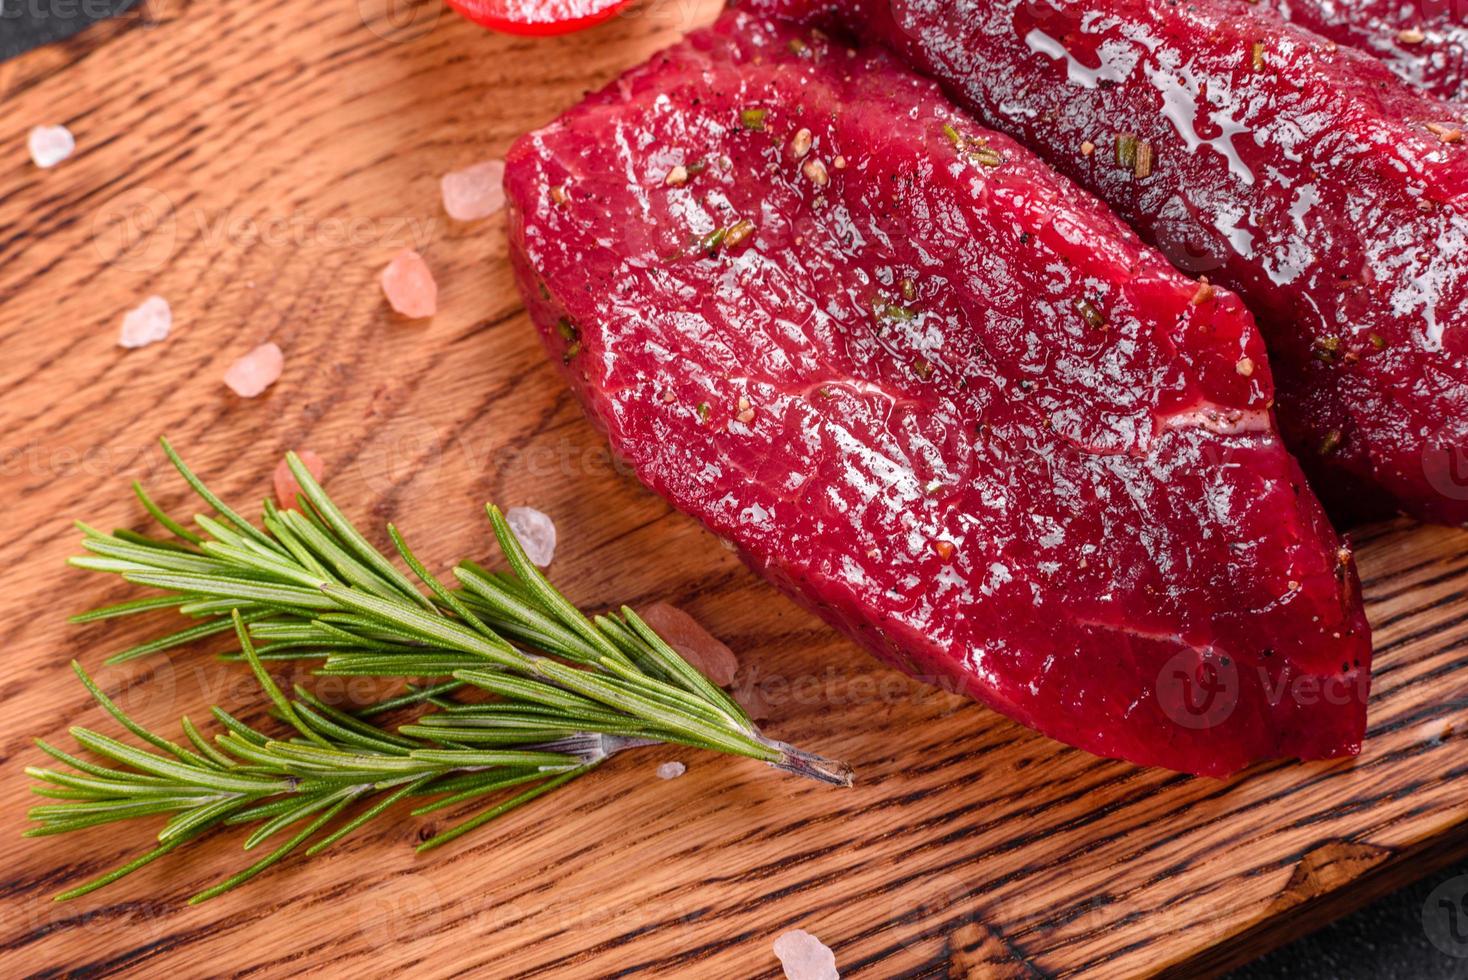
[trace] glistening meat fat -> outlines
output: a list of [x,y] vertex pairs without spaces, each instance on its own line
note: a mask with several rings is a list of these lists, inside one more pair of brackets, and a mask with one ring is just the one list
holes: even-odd
[[1012,135],[1103,200],[1178,267],[1237,290],[1265,332],[1278,385],[1280,425],[1329,507],[1344,518],[1378,516],[1398,507],[1425,520],[1468,523],[1468,153],[1462,107],[1429,98],[1403,84],[1376,59],[1282,22],[1274,12],[1240,0],[1158,3],[1147,0],[751,0],[754,6],[804,21],[838,26],[889,46],[911,64],[939,79],[983,121]]
[[751,566],[898,669],[972,697],[1046,734],[1101,755],[1220,776],[1266,756],[1317,758],[1355,753],[1363,732],[1370,647],[1354,569],[1271,421],[1272,384],[1261,338],[1235,295],[1180,275],[1099,204],[1007,138],[982,128],[884,52],[861,53],[735,12],[638,68],[511,149],[506,176],[513,258],[534,322],[591,416],[646,485],[738,547]]

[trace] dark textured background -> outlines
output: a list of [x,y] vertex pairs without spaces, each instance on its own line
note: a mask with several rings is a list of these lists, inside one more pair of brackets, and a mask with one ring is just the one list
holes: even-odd
[[133,6],[136,0],[0,0],[0,61],[9,58],[32,47],[67,37],[94,21],[121,13]]
[[[1458,876],[1468,875],[1468,862],[1439,873],[1273,953],[1230,975],[1230,980],[1271,980],[1282,977],[1298,980],[1433,980],[1440,978],[1468,978],[1468,957],[1454,957],[1440,950],[1428,940],[1423,917],[1449,914],[1435,904],[1424,906],[1435,887]],[[35,46],[65,38],[94,21],[128,10],[137,0],[0,0],[0,61]],[[1468,888],[1467,880],[1454,894],[1461,896]],[[1464,928],[1468,930],[1468,915],[1464,916]]]
[[[1358,980],[1439,980],[1443,978],[1468,978],[1468,957],[1454,957],[1438,949],[1428,940],[1423,917],[1432,915],[1439,923],[1448,912],[1434,904],[1424,907],[1436,887],[1460,876],[1468,876],[1468,863],[1447,869],[1340,920],[1323,929],[1278,950],[1229,975],[1229,980]],[[1467,878],[1452,891],[1460,899],[1468,885]],[[1468,952],[1467,942],[1461,951]]]

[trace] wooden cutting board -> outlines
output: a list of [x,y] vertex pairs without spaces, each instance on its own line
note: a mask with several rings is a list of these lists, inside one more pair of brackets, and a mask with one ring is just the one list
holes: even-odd
[[[619,472],[540,352],[509,276],[501,218],[461,227],[441,214],[437,180],[444,171],[503,154],[512,139],[716,12],[710,0],[657,3],[570,39],[529,40],[490,35],[431,5],[172,1],[0,66],[0,477],[8,528],[0,570],[1,742],[0,957],[7,973],[74,969],[188,976],[239,970],[274,976],[320,966],[363,974],[595,975],[776,976],[773,939],[802,926],[832,945],[845,976],[1196,974],[1242,961],[1463,852],[1468,779],[1468,534],[1402,525],[1370,529],[1356,538],[1378,649],[1370,738],[1358,761],[1262,766],[1224,783],[1096,760],[881,668],[746,571],[714,540]],[[667,598],[685,606],[742,654],[746,678],[772,703],[771,734],[855,764],[860,782],[848,792],[796,781],[749,762],[662,748],[629,753],[569,789],[422,860],[410,850],[426,825],[405,815],[316,860],[287,864],[248,888],[197,908],[182,900],[246,862],[238,836],[212,838],[80,902],[57,906],[49,896],[147,847],[150,826],[21,841],[34,735],[70,748],[69,724],[114,730],[66,668],[78,657],[146,723],[167,728],[214,703],[258,720],[260,697],[239,670],[201,651],[105,669],[103,656],[159,628],[157,622],[71,628],[64,615],[127,594],[116,582],[63,566],[76,547],[73,517],[105,526],[142,526],[126,483],[139,478],[169,506],[186,500],[153,441],[165,432],[230,500],[259,500],[284,449],[310,447],[326,458],[328,486],[367,527],[396,520],[434,567],[492,553],[481,505],[533,503],[556,517],[563,540],[552,572],[574,600],[594,607]],[[417,246],[439,275],[443,311],[430,322],[404,323],[385,310],[374,275],[403,246]],[[266,397],[241,401],[219,379],[234,357],[270,338],[287,352],[284,377]],[[114,345],[122,313],[152,292],[171,300],[177,323],[168,342],[131,353]],[[79,154],[50,173],[32,168],[23,149],[29,126],[62,121],[76,132]],[[663,783],[654,769],[671,758],[688,762],[686,777]],[[348,706],[364,692],[335,687],[322,695]]]

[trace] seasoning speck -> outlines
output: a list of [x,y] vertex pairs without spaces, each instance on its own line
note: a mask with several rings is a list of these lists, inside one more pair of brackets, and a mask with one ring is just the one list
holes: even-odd
[[1463,136],[1461,129],[1436,123],[1429,123],[1424,127],[1439,138],[1443,143],[1454,144],[1462,142]]
[[680,164],[670,169],[665,178],[664,183],[668,186],[680,186],[685,185],[689,177],[689,171],[684,165]]
[[745,108],[740,111],[740,124],[746,131],[764,131],[768,110],[763,108]]
[[657,769],[657,774],[660,779],[667,780],[675,779],[684,775],[686,771],[686,767],[684,763],[676,761],[661,763]]
[[828,182],[828,173],[824,164],[818,158],[812,158],[803,165],[802,171],[806,177],[818,186],[825,186]]
[[740,221],[729,227],[723,238],[723,245],[728,248],[734,248],[751,236],[755,230],[755,225],[748,219]]
[[980,164],[987,167],[999,167],[1003,162],[1003,157],[999,152],[988,147],[981,147],[974,150],[972,154],[973,159]]
[[1398,32],[1397,37],[1398,42],[1410,45],[1419,44],[1426,40],[1426,35],[1420,28],[1406,28]]
[[1236,363],[1236,372],[1243,377],[1250,377],[1254,373],[1255,367],[1254,363],[1251,358],[1246,356],[1240,358]]
[[1137,179],[1143,179],[1151,175],[1154,161],[1154,153],[1152,144],[1148,141],[1142,140],[1137,143],[1135,154],[1133,173]]
[[1124,169],[1133,169],[1136,163],[1138,139],[1134,133],[1123,133],[1116,136],[1115,151],[1115,160],[1118,167]]
[[792,155],[797,159],[803,158],[810,151],[813,141],[813,136],[809,128],[801,128],[793,136],[790,146]]
[[1082,142],[1080,149],[1082,156],[1087,157],[1091,156],[1094,152],[1095,148],[1095,144],[1088,140]]
[[1076,300],[1074,306],[1089,326],[1098,330],[1104,330],[1107,325],[1104,315],[1087,299],[1083,297]]
[[1198,287],[1191,299],[1192,305],[1201,305],[1214,299],[1216,292],[1215,288],[1206,277],[1200,277]]

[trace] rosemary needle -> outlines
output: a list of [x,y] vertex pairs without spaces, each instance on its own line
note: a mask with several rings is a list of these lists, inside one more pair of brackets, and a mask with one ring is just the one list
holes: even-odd
[[[219,517],[195,516],[196,533],[173,519],[136,483],[136,497],[171,538],[157,538],[126,530],[107,534],[81,523],[85,551],[71,563],[163,592],[73,616],[80,623],[171,608],[196,622],[110,657],[109,664],[161,653],[231,631],[249,668],[287,734],[269,736],[215,707],[212,714],[224,731],[211,741],[186,716],[180,723],[188,744],[176,743],[141,726],[105,695],[78,663],[72,668],[100,705],[146,749],[79,727],[71,734],[101,765],[38,741],[39,748],[73,772],[31,766],[34,793],[57,801],[32,808],[30,836],[50,835],[143,818],[166,817],[157,848],[56,898],[83,896],[220,827],[253,824],[246,850],[284,836],[263,858],[190,900],[205,901],[249,881],[303,847],[307,856],[321,852],[411,797],[432,797],[414,815],[481,801],[482,809],[419,845],[420,852],[436,848],[586,774],[618,751],[664,741],[758,759],[785,771],[841,786],[852,782],[849,767],[764,737],[736,702],[687,663],[631,609],[589,618],[566,599],[529,560],[496,506],[486,511],[511,571],[495,574],[467,561],[454,568],[454,589],[434,578],[392,526],[388,534],[410,577],[359,533],[292,452],[286,460],[301,488],[302,510],[280,510],[267,500],[260,528],[216,497],[164,439],[164,452],[188,484]],[[287,697],[264,667],[278,660],[313,660],[316,674],[428,679],[397,696],[349,714],[298,688]],[[391,732],[370,719],[391,710],[427,704],[433,709]]]

